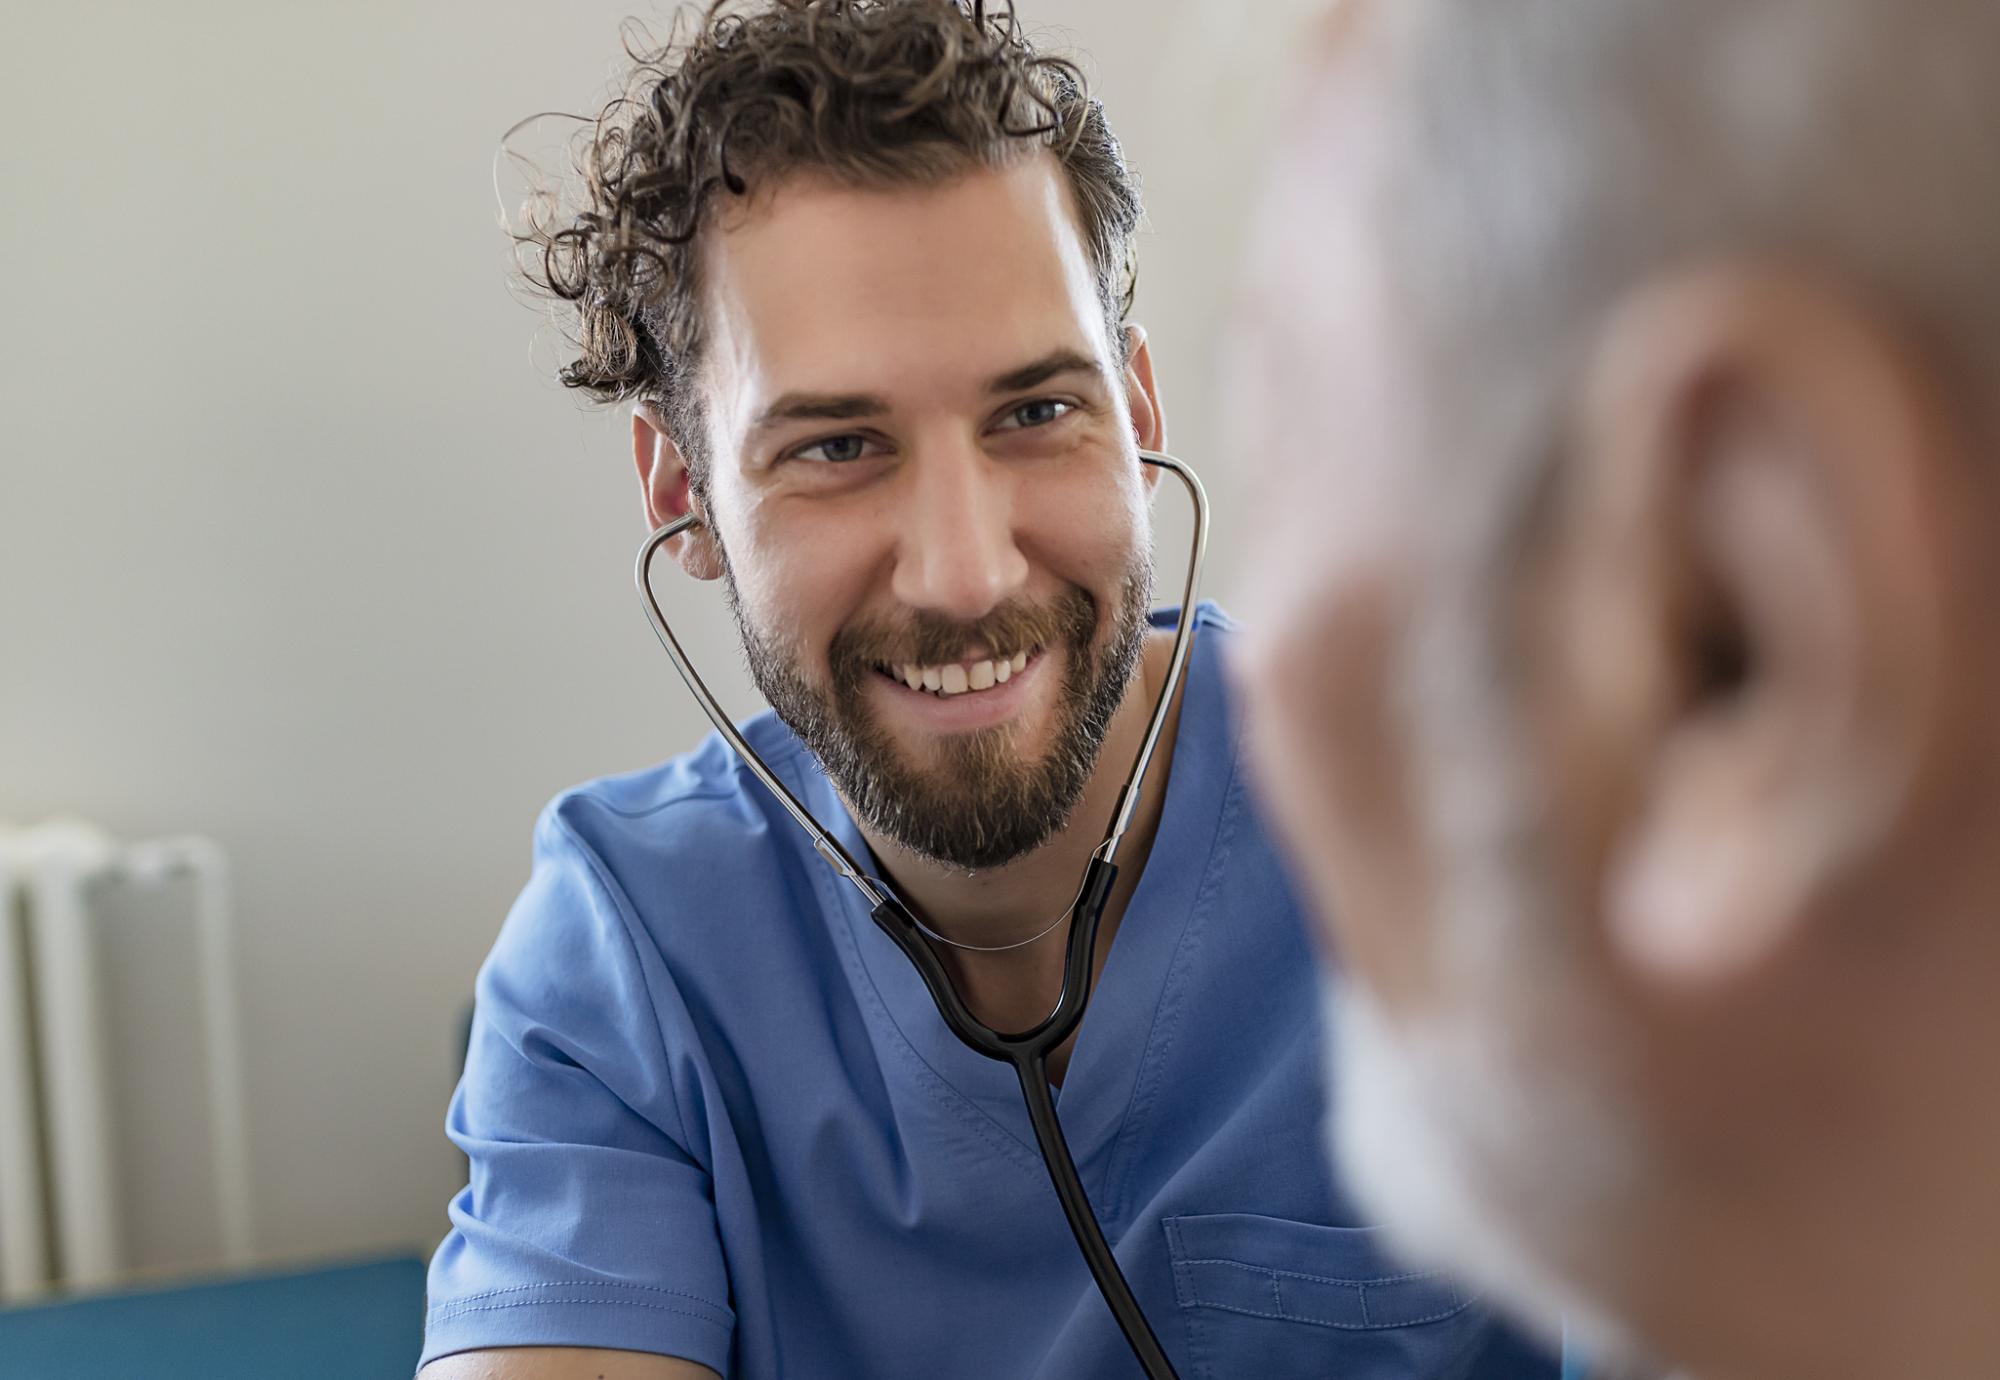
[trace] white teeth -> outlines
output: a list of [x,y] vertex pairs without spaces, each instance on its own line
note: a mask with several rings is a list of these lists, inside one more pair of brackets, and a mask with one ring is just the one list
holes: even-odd
[[973,663],[926,666],[910,663],[898,663],[881,669],[912,689],[947,696],[986,690],[1008,681],[1023,670],[1030,656],[1024,650],[1010,658],[994,658]]

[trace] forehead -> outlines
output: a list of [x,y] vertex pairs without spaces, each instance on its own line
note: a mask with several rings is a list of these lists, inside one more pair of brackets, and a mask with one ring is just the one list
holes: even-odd
[[[1386,50],[1370,11],[1356,3],[1341,5],[1326,16],[1295,79],[1274,137],[1264,196],[1256,214],[1256,249],[1251,262],[1253,281],[1262,289],[1302,276],[1311,279],[1349,270],[1351,254],[1381,249],[1374,243],[1380,215],[1390,87]],[[1284,306],[1296,306],[1289,293],[1280,293]]]
[[1398,262],[1411,248],[1397,239],[1384,206],[1394,110],[1377,27],[1365,5],[1343,7],[1319,38],[1284,105],[1254,222],[1243,289],[1235,305],[1225,356],[1233,426],[1246,458],[1250,500],[1268,513],[1273,549],[1289,548],[1310,562],[1310,578],[1330,577],[1375,554],[1420,478],[1413,427],[1422,385],[1401,298]]
[[974,169],[941,184],[864,189],[810,176],[783,181],[705,237],[702,265],[708,361],[722,392],[768,395],[781,390],[859,391],[890,396],[989,378],[1062,345],[1105,359],[1105,329],[1094,277],[1064,178],[1052,155],[1042,153],[997,169]]
[[1385,83],[1355,6],[1343,6],[1284,103],[1262,189],[1255,206],[1244,282],[1232,323],[1237,344],[1248,344],[1261,356],[1245,382],[1281,395],[1291,411],[1303,408],[1332,382],[1351,377],[1357,365],[1375,366],[1388,342],[1383,335],[1395,325],[1390,281],[1398,247],[1384,232]]

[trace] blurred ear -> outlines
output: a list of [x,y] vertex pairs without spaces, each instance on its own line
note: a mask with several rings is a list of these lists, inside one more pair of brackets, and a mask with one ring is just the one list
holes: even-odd
[[1969,633],[1952,601],[1950,521],[1967,473],[1948,411],[1917,353],[1883,322],[1831,285],[1760,265],[1692,270],[1649,285],[1615,311],[1584,364],[1574,458],[1555,503],[1555,639],[1582,741],[1594,740],[1625,782],[1600,842],[1603,912],[1610,949],[1643,980],[1687,985],[1724,981],[1810,938],[1810,926],[1891,827],[1940,728],[1948,638]]
[[[668,431],[659,409],[649,402],[634,407],[632,433],[635,460],[642,489],[642,497],[649,530],[654,530],[697,509],[686,458]],[[700,525],[667,543],[667,551],[692,577],[705,580],[717,579],[723,572],[720,547],[704,513]]]
[[[1146,331],[1135,323],[1124,327],[1129,351],[1124,376],[1129,411],[1138,447],[1146,450],[1166,451],[1167,443],[1164,410],[1160,400]],[[1143,479],[1149,488],[1158,483],[1160,472],[1155,466],[1142,466]]]

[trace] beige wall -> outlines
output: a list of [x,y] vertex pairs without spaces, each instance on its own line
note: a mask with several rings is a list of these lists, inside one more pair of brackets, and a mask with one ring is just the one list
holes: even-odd
[[[0,232],[0,819],[78,813],[129,837],[197,829],[221,840],[237,863],[259,1250],[272,1258],[435,1240],[458,1169],[441,1129],[460,1005],[525,868],[533,813],[558,788],[686,748],[703,726],[646,629],[628,582],[640,521],[618,418],[586,413],[547,378],[533,316],[506,289],[488,165],[498,134],[527,112],[585,107],[609,76],[622,4],[206,4],[20,7],[0,48],[0,110],[8,133]],[[1231,458],[1217,440],[1209,361],[1245,161],[1232,136],[1266,96],[1236,55],[1214,69],[1237,10],[1151,0],[1024,0],[1026,16],[1083,46],[1150,198],[1140,314],[1154,329],[1176,447],[1203,468],[1220,507],[1212,590],[1229,595]],[[720,607],[704,589],[688,629],[714,665],[734,664]]]

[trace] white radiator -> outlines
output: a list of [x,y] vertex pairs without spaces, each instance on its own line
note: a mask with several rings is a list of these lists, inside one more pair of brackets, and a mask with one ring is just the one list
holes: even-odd
[[0,833],[0,1303],[30,1297],[53,1288],[87,1288],[153,1272],[248,1265],[252,1254],[247,1136],[225,860],[214,844],[195,838],[120,846],[87,825],[53,824]]

